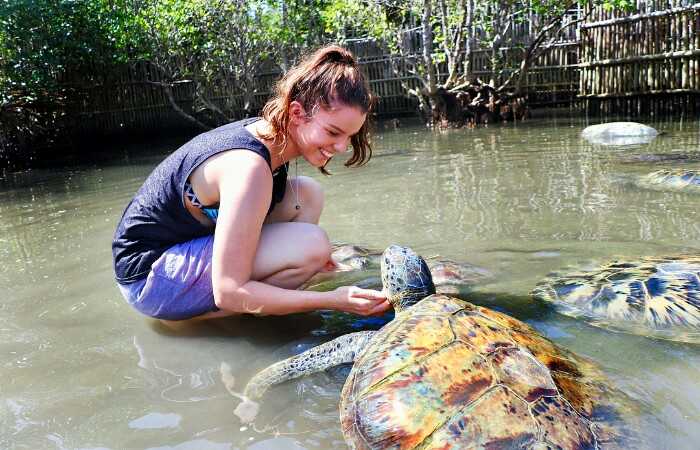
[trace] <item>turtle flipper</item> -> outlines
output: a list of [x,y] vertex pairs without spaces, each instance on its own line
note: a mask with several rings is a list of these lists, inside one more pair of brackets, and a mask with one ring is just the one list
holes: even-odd
[[250,380],[245,389],[244,395],[250,399],[256,399],[262,397],[268,388],[274,385],[303,376],[322,371],[341,364],[354,362],[356,355],[362,351],[376,332],[372,331],[362,331],[341,336],[333,340],[310,349],[302,353],[271,365],[258,373]]

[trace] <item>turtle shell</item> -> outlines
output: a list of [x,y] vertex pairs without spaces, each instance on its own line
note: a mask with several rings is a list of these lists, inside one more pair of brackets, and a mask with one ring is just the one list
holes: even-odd
[[643,124],[632,122],[612,122],[588,126],[582,131],[581,136],[588,141],[594,144],[605,145],[626,145],[645,144],[651,142],[659,133],[653,128]]
[[564,314],[587,319],[591,324],[649,336],[700,344],[700,256],[676,256],[672,257],[648,257],[630,261],[617,260],[593,270],[575,272],[561,276],[552,276],[539,283],[532,293],[535,297],[552,303]]
[[681,191],[691,193],[700,193],[700,172],[695,170],[681,169],[663,169],[651,173],[644,176],[639,179],[636,184],[641,187],[649,189],[658,190]]
[[363,449],[385,448],[410,449],[417,447],[441,449],[486,448],[596,448],[602,443],[613,442],[613,428],[599,419],[611,411],[602,379],[592,365],[561,350],[523,323],[507,316],[451,297],[438,294],[426,298],[399,314],[377,334],[356,361],[342,392],[340,410],[343,435],[352,448]]

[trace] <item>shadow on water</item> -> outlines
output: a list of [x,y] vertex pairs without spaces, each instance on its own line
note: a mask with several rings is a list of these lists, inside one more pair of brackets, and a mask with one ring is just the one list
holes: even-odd
[[157,333],[164,336],[220,337],[233,338],[244,338],[267,345],[273,345],[277,342],[283,342],[306,335],[321,324],[321,318],[313,314],[293,314],[285,316],[262,316],[244,315],[201,321],[164,322],[156,320],[148,320],[150,328]]

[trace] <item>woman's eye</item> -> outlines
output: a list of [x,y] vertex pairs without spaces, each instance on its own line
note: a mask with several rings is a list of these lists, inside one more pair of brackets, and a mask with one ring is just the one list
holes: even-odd
[[327,133],[328,131],[329,135],[334,136],[334,137],[339,135],[340,134],[336,132],[331,130],[327,130]]

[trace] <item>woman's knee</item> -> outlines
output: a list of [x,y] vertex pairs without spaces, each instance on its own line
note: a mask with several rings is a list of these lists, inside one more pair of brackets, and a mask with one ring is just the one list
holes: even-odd
[[264,226],[256,255],[254,270],[254,279],[263,279],[281,270],[292,269],[301,269],[304,273],[317,271],[329,260],[332,250],[331,244],[325,231],[316,224],[299,222],[269,224]]
[[302,248],[304,250],[300,253],[304,255],[304,261],[303,265],[322,267],[330,258],[332,251],[332,246],[326,232],[320,227],[314,224],[305,224]]
[[306,211],[310,214],[320,217],[324,204],[324,198],[325,200],[323,189],[320,183],[312,178],[304,176],[300,176],[290,180],[294,191],[298,192],[299,197],[298,202],[300,204],[302,212]]

